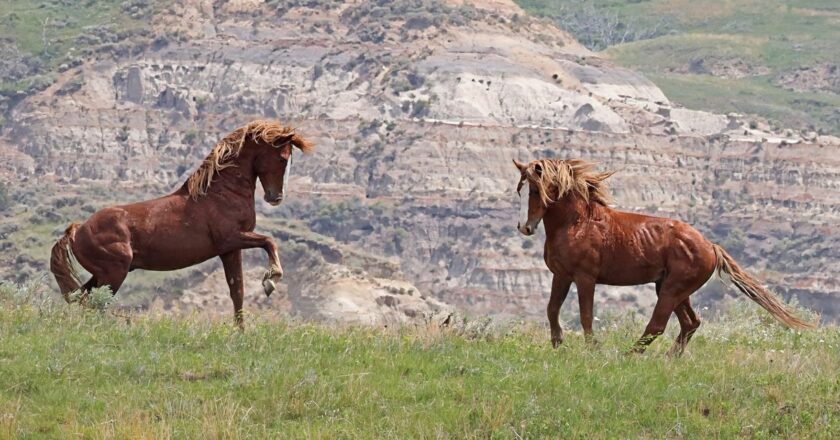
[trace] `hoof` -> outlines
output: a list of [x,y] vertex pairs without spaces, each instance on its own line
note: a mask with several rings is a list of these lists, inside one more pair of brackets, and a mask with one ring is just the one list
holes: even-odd
[[279,283],[283,276],[283,272],[281,268],[277,267],[272,267],[266,273],[263,278],[263,286],[266,296],[269,297],[277,288],[277,283]]
[[271,297],[270,296],[276,289],[276,285],[274,281],[268,278],[263,281],[263,285],[264,291],[267,297]]
[[551,340],[552,348],[558,348],[563,342],[563,338],[561,337],[557,338],[552,338]]

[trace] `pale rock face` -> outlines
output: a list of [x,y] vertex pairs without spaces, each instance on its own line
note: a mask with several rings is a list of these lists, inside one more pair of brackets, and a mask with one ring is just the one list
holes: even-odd
[[494,85],[492,79],[500,76],[491,72],[478,77],[466,72],[456,77],[452,85],[446,80],[456,74],[447,72],[442,78],[433,77],[435,82],[432,92],[439,98],[432,107],[430,118],[451,123],[463,123],[477,125],[560,128],[620,133],[629,131],[625,121],[613,111],[596,100],[567,90],[537,78],[521,77],[506,77],[503,83]]
[[[257,303],[309,318],[372,322],[381,314],[396,319],[449,304],[470,313],[543,319],[551,277],[542,260],[542,240],[522,237],[515,231],[518,201],[513,190],[518,178],[511,159],[526,161],[544,157],[584,158],[619,171],[610,181],[618,208],[680,218],[721,240],[726,239],[757,275],[772,275],[773,286],[828,314],[840,314],[831,301],[840,293],[840,284],[830,275],[840,269],[836,225],[840,223],[840,146],[836,138],[776,133],[749,124],[737,115],[723,116],[676,107],[646,78],[592,54],[555,26],[529,18],[510,1],[479,5],[479,11],[498,11],[499,18],[465,18],[456,8],[451,22],[419,29],[403,29],[403,20],[347,18],[362,2],[321,9],[293,8],[280,14],[260,2],[241,0],[215,10],[211,1],[180,2],[172,6],[183,15],[157,14],[152,27],[178,31],[184,36],[157,49],[147,48],[138,55],[92,60],[63,74],[54,86],[19,103],[8,116],[0,143],[3,174],[27,180],[47,176],[70,189],[83,193],[93,180],[131,189],[145,183],[168,189],[178,187],[220,137],[254,117],[277,118],[296,127],[319,146],[314,154],[296,161],[289,197],[308,207],[289,208],[283,215],[301,215],[299,228],[338,240],[326,248],[351,248],[388,259],[391,263],[364,266],[362,278],[342,275],[359,267],[354,257],[316,265],[326,276],[306,282],[287,269],[287,302]],[[654,292],[651,286],[627,289],[599,288],[605,305],[646,309]],[[224,311],[230,306],[223,281],[186,275],[183,290],[213,296]],[[319,227],[315,205],[357,200],[367,208],[346,219],[337,211]],[[55,91],[78,75],[85,77],[82,88],[62,96]],[[275,211],[261,211],[259,226],[276,233]],[[387,286],[407,281],[419,293],[395,296]],[[360,221],[378,203],[393,212]],[[801,264],[781,263],[789,252],[803,255]],[[321,244],[294,237],[316,250]],[[247,261],[252,268],[263,263],[257,258]],[[221,269],[218,265],[209,268],[215,278]],[[639,292],[645,299],[629,301]]]
[[726,117],[722,115],[718,115],[706,112],[677,108],[671,109],[671,117],[674,121],[680,132],[708,136],[722,133],[726,131],[728,127],[728,121]]

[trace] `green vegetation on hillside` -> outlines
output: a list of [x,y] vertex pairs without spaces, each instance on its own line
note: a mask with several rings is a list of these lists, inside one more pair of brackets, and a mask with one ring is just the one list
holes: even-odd
[[102,45],[115,45],[133,35],[147,33],[143,21],[149,17],[153,0],[116,1],[110,0],[87,0],[79,1],[57,0],[0,0],[0,75],[0,105],[4,96],[12,96],[17,93],[27,94],[39,91],[52,84],[58,71],[78,64],[91,55],[91,50]]
[[751,303],[716,322],[703,325],[681,360],[663,356],[673,339],[673,328],[642,357],[623,354],[644,326],[638,317],[600,323],[598,347],[587,346],[580,335],[568,333],[566,344],[556,351],[549,348],[546,329],[515,324],[501,325],[480,321],[443,328],[431,323],[399,328],[338,328],[249,317],[248,329],[241,334],[226,322],[212,322],[199,316],[185,319],[88,311],[44,299],[43,287],[0,285],[0,437],[181,438],[654,438],[676,437],[837,438],[840,434],[840,350],[840,332],[835,326],[804,333],[785,330],[772,323]]
[[762,116],[788,127],[840,133],[840,70],[836,56],[840,41],[840,3],[832,0],[802,0],[794,3],[774,0],[516,0],[527,12],[553,18],[591,49],[604,50],[606,55],[621,64],[644,72],[673,100],[687,107],[720,112],[740,112]]

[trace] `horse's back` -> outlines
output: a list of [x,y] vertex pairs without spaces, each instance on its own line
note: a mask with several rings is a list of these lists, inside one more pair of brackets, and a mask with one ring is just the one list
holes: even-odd
[[714,250],[711,243],[693,226],[683,221],[676,219],[638,214],[627,213],[640,223],[640,228],[646,230],[646,234],[649,238],[651,252],[655,252],[661,256],[664,268],[668,272],[680,272],[687,276],[695,273],[700,278],[709,277],[715,265]]
[[605,284],[616,284],[623,285],[655,281],[670,272],[697,272],[698,277],[708,276],[714,266],[714,253],[711,243],[703,237],[701,233],[685,222],[674,219],[622,211],[610,210],[611,227],[608,233],[613,237],[604,241],[609,249],[603,249],[601,278],[605,280]]

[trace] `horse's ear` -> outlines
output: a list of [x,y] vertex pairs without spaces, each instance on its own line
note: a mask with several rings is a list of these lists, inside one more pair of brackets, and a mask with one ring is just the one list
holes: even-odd
[[527,167],[527,165],[520,162],[515,159],[513,159],[513,162],[514,164],[520,172],[524,172]]
[[272,142],[272,146],[275,148],[280,148],[290,143],[294,137],[294,133],[290,133],[292,134],[284,135],[280,136]]

